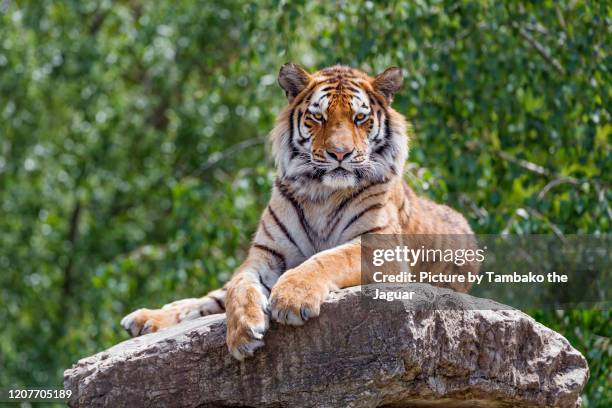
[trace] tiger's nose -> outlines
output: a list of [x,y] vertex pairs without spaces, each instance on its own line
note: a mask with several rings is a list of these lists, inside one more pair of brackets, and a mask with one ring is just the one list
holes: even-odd
[[345,158],[346,158],[352,154],[354,150],[354,148],[352,149],[344,147],[336,147],[332,148],[326,149],[327,154],[333,158],[334,158],[340,162]]

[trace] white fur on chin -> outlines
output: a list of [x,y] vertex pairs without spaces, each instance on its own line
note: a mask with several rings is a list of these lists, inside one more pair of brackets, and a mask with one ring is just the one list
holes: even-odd
[[357,185],[357,180],[354,174],[325,174],[322,179],[322,184],[330,188],[335,189],[341,189],[352,188]]

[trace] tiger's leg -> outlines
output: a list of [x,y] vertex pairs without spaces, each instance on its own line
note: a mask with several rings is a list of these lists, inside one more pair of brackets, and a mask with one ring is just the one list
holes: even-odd
[[155,332],[159,330],[176,324],[182,321],[212,314],[225,313],[225,299],[227,290],[226,287],[212,291],[202,298],[191,298],[179,300],[165,305],[160,309],[139,309],[125,316],[121,321],[121,326],[133,337],[149,333]]
[[318,316],[320,311],[320,306],[327,297],[331,290],[359,285],[361,280],[361,270],[360,243],[354,241],[316,254],[298,266],[285,272],[272,289],[270,300],[271,319],[284,324],[301,325],[310,318]]
[[237,359],[241,360],[252,355],[254,351],[264,345],[263,337],[269,326],[269,306],[268,299],[270,295],[272,286],[277,282],[278,278],[285,269],[286,262],[285,257],[279,248],[275,248],[255,242],[250,249],[248,257],[240,267],[227,285],[226,308],[227,335],[226,340],[229,352]]

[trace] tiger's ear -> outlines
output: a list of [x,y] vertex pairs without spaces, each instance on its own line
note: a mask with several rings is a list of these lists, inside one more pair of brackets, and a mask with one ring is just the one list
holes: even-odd
[[290,103],[303,89],[306,88],[311,78],[310,74],[302,68],[295,64],[291,63],[286,63],[281,67],[278,78],[278,83],[284,91]]
[[373,87],[379,92],[384,95],[388,102],[391,103],[393,99],[394,94],[402,87],[403,77],[401,69],[397,67],[389,67],[382,73],[375,77],[373,83]]

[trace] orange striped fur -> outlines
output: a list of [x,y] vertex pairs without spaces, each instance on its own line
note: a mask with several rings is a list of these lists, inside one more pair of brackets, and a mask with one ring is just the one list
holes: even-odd
[[[418,197],[403,181],[402,174],[408,151],[408,126],[402,116],[390,107],[394,93],[400,88],[402,80],[399,68],[391,68],[374,78],[361,71],[342,66],[335,66],[310,74],[292,63],[281,67],[279,82],[290,102],[279,116],[271,136],[278,174],[269,203],[264,211],[247,258],[224,288],[212,292],[203,298],[178,301],[157,310],[140,309],[125,317],[121,323],[132,336],[155,331],[183,320],[214,313],[227,312],[227,345],[233,356],[241,360],[263,345],[263,338],[271,319],[283,324],[300,325],[319,314],[320,306],[331,290],[361,284],[360,236],[365,233],[410,234],[472,234],[469,225],[460,214],[449,208]],[[468,286],[454,288],[466,292]]]

